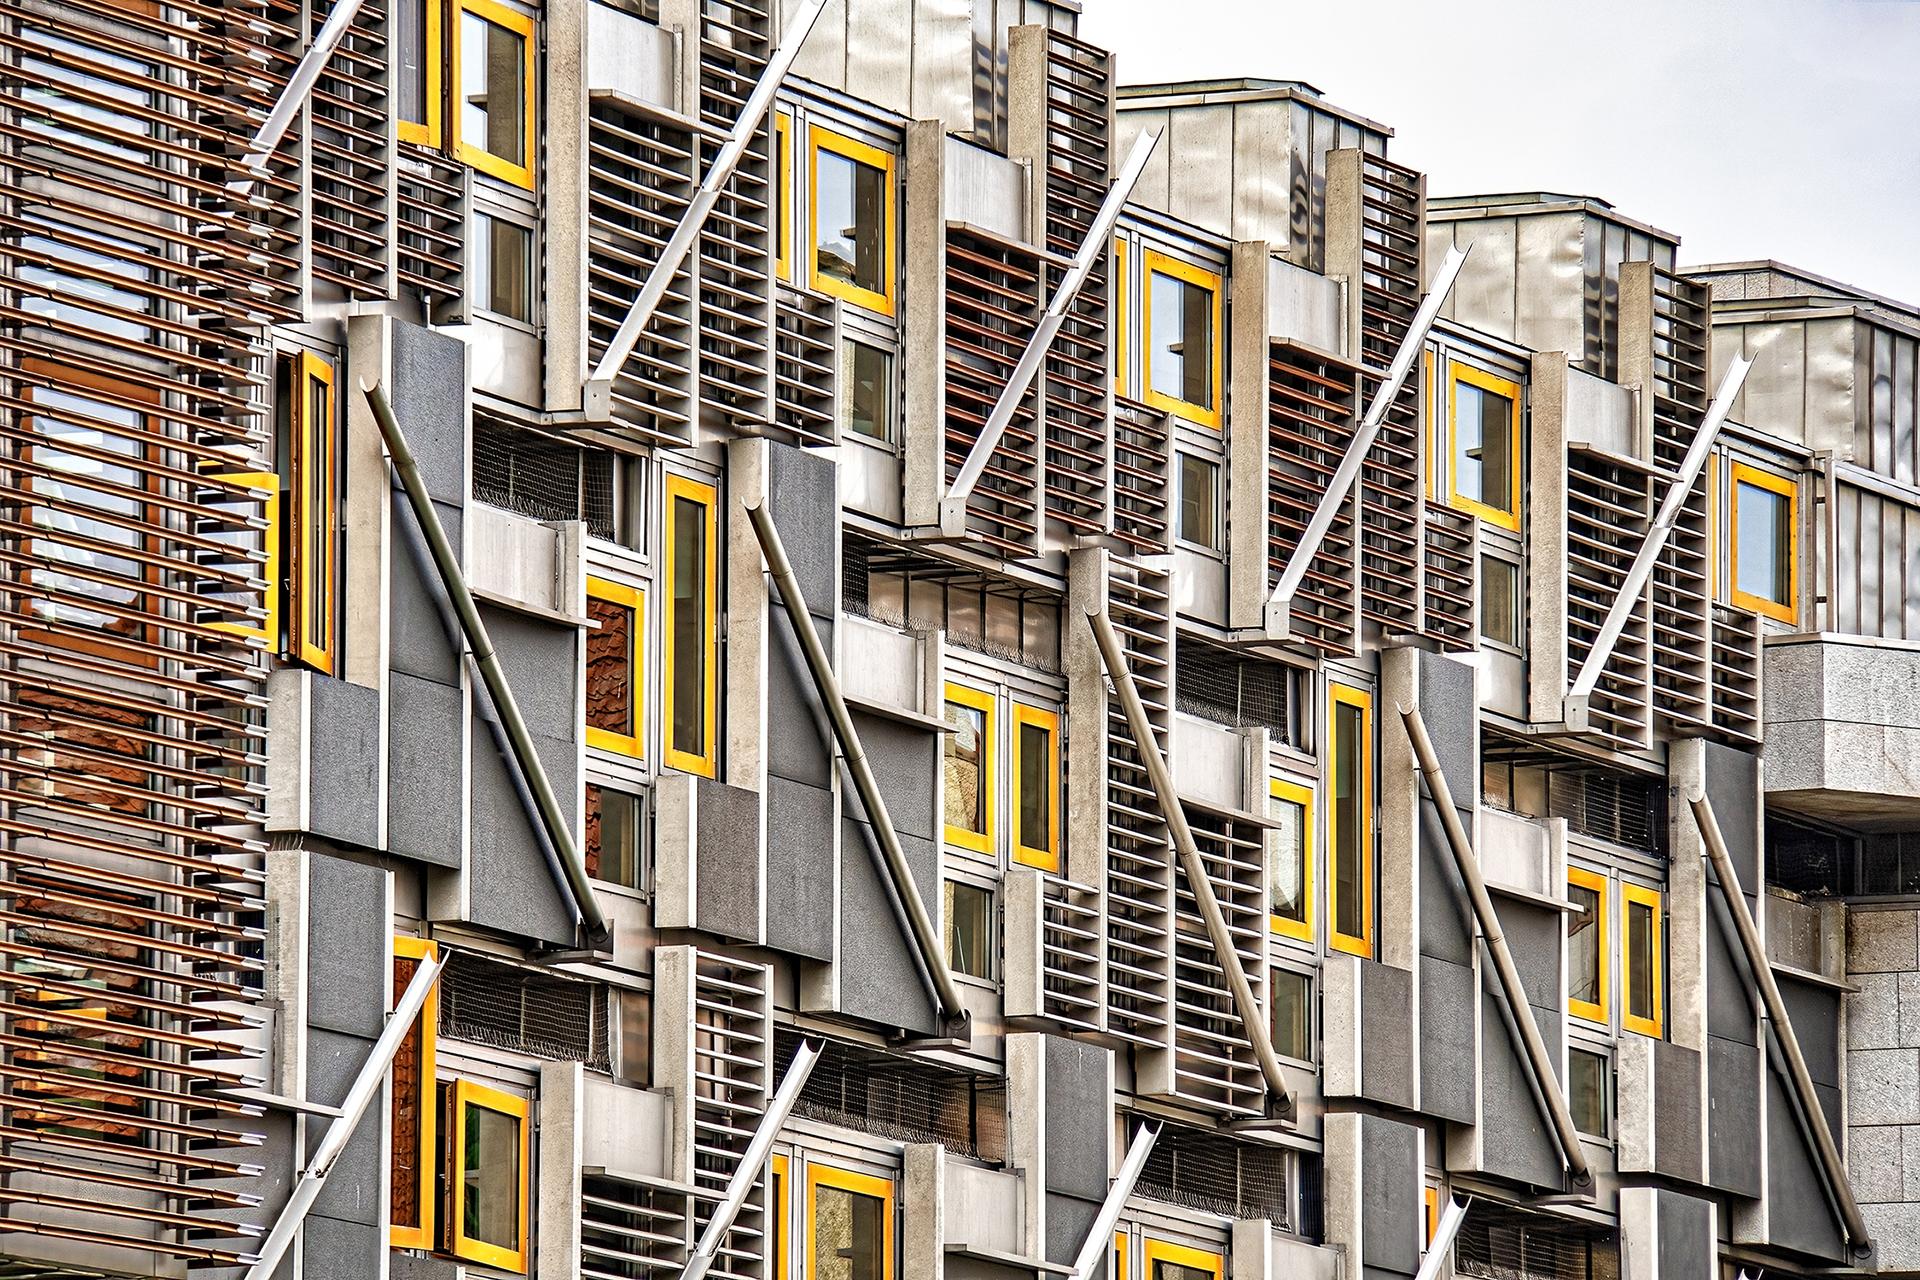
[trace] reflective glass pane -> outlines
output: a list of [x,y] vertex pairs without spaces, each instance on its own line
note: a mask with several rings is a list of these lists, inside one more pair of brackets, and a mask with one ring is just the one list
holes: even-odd
[[706,505],[677,495],[672,504],[673,571],[671,624],[673,641],[671,744],[676,751],[704,757],[707,753],[706,702],[708,650],[707,637],[708,593]]
[[1365,718],[1361,707],[1338,703],[1334,709],[1333,758],[1334,772],[1332,866],[1336,898],[1335,931],[1351,937],[1365,937],[1364,864],[1366,853],[1363,843],[1364,826],[1363,741]]
[[1600,1001],[1600,961],[1604,923],[1600,917],[1601,895],[1594,889],[1571,883],[1568,887],[1569,902],[1580,911],[1567,914],[1568,995],[1570,1000],[1597,1005]]
[[1454,491],[1458,495],[1503,512],[1513,512],[1513,401],[1462,380],[1454,382]]
[[1573,1048],[1568,1058],[1570,1108],[1576,1129],[1583,1134],[1603,1138],[1608,1136],[1609,1060],[1601,1055]]
[[330,649],[331,631],[332,547],[335,534],[333,501],[334,463],[332,444],[332,386],[318,378],[309,378],[306,385],[308,438],[302,470],[306,492],[306,519],[303,540],[312,592],[303,622],[307,643],[322,650]]
[[1657,924],[1654,908],[1646,902],[1628,901],[1626,905],[1627,1002],[1626,1011],[1632,1017],[1650,1019],[1655,1016],[1655,960],[1657,944]]
[[638,795],[589,784],[586,789],[586,825],[584,854],[589,876],[611,883],[633,888],[640,888],[638,850],[640,815]]
[[886,171],[823,148],[817,151],[814,219],[819,274],[877,293],[888,294],[890,267],[886,254]]
[[1052,785],[1051,732],[1046,726],[1030,723],[1020,723],[1017,766],[1020,772],[1019,843],[1027,849],[1051,850]]
[[1482,556],[1480,581],[1481,635],[1488,640],[1511,646],[1518,646],[1520,639],[1520,573],[1517,564],[1497,557]]
[[461,1161],[463,1222],[462,1233],[465,1237],[515,1251],[520,1247],[519,1203],[521,1142],[519,1118],[468,1102],[464,1111],[464,1148]]
[[1215,1271],[1164,1259],[1154,1259],[1151,1280],[1214,1280]]
[[1148,353],[1148,378],[1153,391],[1207,409],[1214,408],[1212,380],[1213,346],[1213,291],[1158,271],[1149,273],[1148,300],[1152,348]]
[[985,713],[979,709],[950,701],[946,705],[946,720],[954,729],[944,736],[946,825],[978,834],[986,832],[985,739]]
[[884,1205],[879,1198],[820,1184],[814,1190],[813,1254],[809,1274],[811,1280],[885,1280],[885,1258],[891,1242],[885,1238],[886,1228]]
[[423,125],[428,119],[426,60],[430,55],[427,45],[427,6],[440,0],[397,0],[393,18],[394,53],[397,115],[400,120]]
[[1782,604],[1790,603],[1791,503],[1787,496],[1744,481],[1736,483],[1735,506],[1737,521],[1737,589],[1744,594]]
[[1311,1026],[1311,977],[1291,970],[1275,969],[1270,971],[1271,1010],[1271,1032],[1276,1053],[1299,1060],[1310,1061],[1312,1057]]
[[[31,581],[40,589],[57,593],[60,598],[34,600],[30,607],[37,616],[124,636],[138,635],[139,624],[111,611],[86,608],[76,598],[135,610],[141,606],[144,569],[135,558],[115,554],[109,548],[141,549],[141,535],[120,522],[140,519],[143,504],[112,489],[143,490],[148,484],[134,465],[140,458],[139,436],[147,429],[142,414],[99,400],[43,387],[30,387],[25,394],[48,414],[28,420],[36,442],[21,450],[26,460],[52,474],[27,476],[28,491],[64,508],[31,507],[30,524],[48,534],[28,544],[39,565],[30,570]],[[110,462],[92,454],[126,457],[127,465]],[[67,452],[62,444],[90,453]]]
[[1219,548],[1218,490],[1219,484],[1219,466],[1209,460],[1192,455],[1182,454],[1180,460],[1179,514],[1178,536],[1183,540],[1213,549]]
[[527,164],[525,80],[528,51],[524,36],[470,12],[461,12],[461,141],[517,165]]
[[532,320],[532,235],[529,229],[508,221],[483,214],[476,214],[477,240],[482,250],[471,257],[475,277],[474,295],[481,307],[497,315],[524,322]]
[[1295,801],[1271,796],[1269,803],[1270,815],[1275,822],[1273,864],[1270,880],[1272,887],[1271,913],[1277,917],[1303,924],[1307,922],[1306,890],[1310,852],[1307,842],[1307,812],[1305,806]]
[[881,442],[890,442],[892,437],[892,358],[888,352],[866,344],[848,341],[842,346],[842,373],[847,393],[843,399],[846,415],[845,428],[853,434]]
[[958,973],[981,978],[991,978],[994,942],[993,929],[993,895],[989,889],[972,884],[949,880],[944,885],[945,937],[949,965]]
[[587,603],[588,617],[599,626],[586,634],[586,715],[588,726],[626,737],[635,735],[633,688],[631,684],[636,634],[634,609],[625,605],[589,595]]

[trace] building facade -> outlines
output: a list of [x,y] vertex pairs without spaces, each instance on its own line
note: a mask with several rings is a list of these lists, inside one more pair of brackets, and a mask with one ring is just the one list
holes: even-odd
[[1678,238],[1589,197],[1536,193],[1440,198],[1390,154],[1391,130],[1294,81],[1124,85],[1067,0],[4,0],[0,42],[0,1276],[869,1280],[1373,1280],[1920,1276],[1920,903],[1920,310],[1769,261],[1683,269]]

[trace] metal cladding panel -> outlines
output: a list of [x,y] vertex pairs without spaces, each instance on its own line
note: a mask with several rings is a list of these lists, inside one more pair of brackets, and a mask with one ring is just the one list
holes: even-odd
[[1113,1103],[1109,1087],[1109,1050],[1097,1045],[1047,1034],[1045,1038],[1046,1104],[1046,1177],[1048,1189],[1097,1201],[1107,1192],[1110,1126],[1103,1121]]
[[[381,1194],[385,1169],[384,1108],[354,1131],[314,1204],[310,1220],[325,1218],[377,1227],[384,1221],[386,1210]],[[310,1027],[306,1045],[307,1100],[332,1107],[344,1101],[354,1079],[366,1061],[376,1037],[353,1036]],[[323,1117],[309,1117],[307,1152],[311,1153],[329,1121]],[[377,1253],[367,1259],[362,1275],[377,1275]],[[384,979],[372,992],[380,993],[369,1003],[378,1003],[388,988]]]
[[466,711],[464,693],[459,688],[394,670],[389,677],[388,789],[390,798],[387,849],[393,855],[440,867],[457,868],[462,863],[464,778],[457,764]]
[[[389,612],[389,669],[447,685],[459,684],[458,654],[450,643],[435,602],[443,591],[431,562],[414,556],[407,543],[417,526],[407,501],[397,493],[391,495],[390,520],[404,530],[390,559]],[[462,507],[435,501],[434,508],[451,546],[458,554],[463,548],[464,520]]]
[[1756,1046],[1711,1035],[1708,1040],[1708,1183],[1716,1189],[1748,1197],[1759,1196],[1761,1188],[1760,1114],[1759,1109],[1761,1060]]
[[1516,340],[1515,294],[1518,220],[1512,219],[1488,219],[1465,223],[1436,223],[1450,232],[1455,245],[1471,243],[1472,248],[1464,263],[1442,315],[1502,339]]
[[[1492,1175],[1538,1186],[1560,1186],[1563,1180],[1563,1170],[1551,1130],[1539,1106],[1523,1062],[1524,1049],[1510,1036],[1498,996],[1486,991],[1481,1012],[1483,1052],[1481,1063],[1481,1094],[1482,1166]],[[1534,1010],[1550,1057],[1558,1058],[1561,1034],[1556,1010]]]
[[[934,1012],[902,921],[890,901],[879,869],[858,823],[849,818],[842,821],[841,844],[847,855],[840,859],[841,919],[860,922],[862,927],[842,929],[838,959],[842,1013],[911,1031],[933,1032]],[[937,863],[937,849],[929,842],[902,835],[901,844],[916,867]]]
[[390,401],[431,496],[437,502],[463,506],[468,494],[467,346],[462,340],[397,319],[392,324]]
[[1423,954],[1420,966],[1420,1040],[1421,1068],[1419,1109],[1428,1115],[1461,1123],[1472,1123],[1475,1118],[1475,1028],[1476,974],[1472,967]]
[[310,790],[309,831],[342,843],[369,849],[379,847],[381,702],[379,690],[315,673],[311,674],[309,705],[311,752],[307,783]]
[[306,1013],[308,1027],[374,1040],[385,1027],[390,922],[387,918],[387,870],[337,857],[309,849],[308,854],[308,952],[306,960]]
[[1655,1193],[1658,1237],[1659,1280],[1689,1280],[1714,1274],[1717,1250],[1714,1210],[1712,1202],[1672,1191],[1658,1189]]
[[761,940],[761,821],[759,793],[698,777],[694,782],[698,830],[696,868],[697,927],[729,939],[752,943]]
[[1413,1042],[1414,1010],[1414,973],[1369,960],[1363,960],[1358,964],[1361,983],[1362,1095],[1370,1100],[1409,1109],[1416,1105],[1415,1080],[1416,1049]]
[[[832,961],[835,858],[834,804],[831,791],[774,775],[768,779],[766,841],[767,945],[787,953],[823,961]],[[864,845],[850,848],[848,856],[867,857]]]
[[[1286,253],[1292,241],[1292,214],[1291,165],[1280,161],[1289,155],[1292,121],[1288,104],[1281,102],[1248,102],[1237,105],[1234,121],[1234,154],[1239,163],[1231,185],[1234,203],[1233,238],[1240,241],[1264,241],[1273,253]],[[1327,350],[1337,350],[1337,342],[1322,344]]]
[[969,0],[916,0],[913,7],[912,70],[912,118],[943,120],[949,132],[967,130],[971,125],[973,109],[972,63],[974,54]]
[[1767,1115],[1766,1191],[1768,1206],[1768,1241],[1775,1246],[1838,1261],[1845,1257],[1845,1246],[1812,1150],[1798,1122],[1787,1084],[1769,1070],[1766,1083]]
[[1597,373],[1597,350],[1577,300],[1584,298],[1589,220],[1579,213],[1568,213],[1518,218],[1513,247],[1516,257],[1513,306],[1514,326],[1511,337],[1534,350],[1566,352],[1570,364]]
[[[568,906],[543,857],[526,810],[515,793],[506,768],[487,728],[476,719],[470,726],[470,849],[468,872],[473,887],[469,919],[475,924],[502,930],[521,938],[569,946],[576,938]],[[577,744],[536,735],[533,742],[557,795],[578,795]]]
[[[1045,1248],[1048,1262],[1072,1263],[1099,1211],[1100,1201],[1049,1192],[1046,1198],[1046,1233]],[[1094,1270],[1095,1277],[1103,1273],[1107,1251],[1103,1251],[1101,1264]],[[1030,1269],[1021,1274],[1031,1275]]]
[[1370,1114],[1361,1118],[1361,1188],[1367,1223],[1364,1241],[1364,1262],[1369,1274],[1376,1270],[1388,1275],[1412,1275],[1418,1270],[1425,1217],[1422,1199],[1424,1175],[1419,1128]]
[[[1737,353],[1754,362],[1736,398],[1730,416],[1736,421],[1759,424],[1768,432],[1805,443],[1808,433],[1806,367],[1807,321],[1795,321],[1738,324],[1734,341],[1721,341],[1723,326],[1717,326],[1713,347],[1716,385]],[[1852,356],[1848,351],[1846,374],[1851,382]],[[1851,422],[1846,437],[1849,447],[1853,439]]]
[[1232,199],[1235,155],[1233,147],[1234,107],[1226,105],[1188,106],[1171,113],[1169,130],[1158,147],[1169,156],[1169,212],[1214,233],[1232,235]]
[[845,7],[845,87],[848,93],[904,115],[912,112],[912,83],[914,76],[913,27],[911,21],[904,21],[899,0],[847,0]]
[[1662,1040],[1653,1042],[1655,1092],[1654,1169],[1658,1173],[1687,1182],[1702,1183],[1706,1177],[1705,1153],[1702,1149],[1702,1101],[1701,1076],[1704,1066],[1701,1053]]

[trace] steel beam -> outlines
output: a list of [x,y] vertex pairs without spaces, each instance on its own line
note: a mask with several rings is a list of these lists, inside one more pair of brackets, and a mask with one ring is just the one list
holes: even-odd
[[[307,49],[249,144],[241,162],[242,167],[252,170],[265,164],[298,113],[363,4],[363,0],[337,0],[318,34]],[[254,180],[249,176],[234,184],[236,191],[245,192]]]
[[1430,1241],[1415,1280],[1439,1280],[1445,1269],[1447,1256],[1463,1222],[1471,1197],[1463,1201],[1450,1197]]
[[1084,1280],[1093,1273],[1100,1261],[1111,1249],[1115,1228],[1159,1135],[1161,1127],[1159,1121],[1148,1121],[1135,1132],[1121,1167],[1085,1237],[1067,1280]]

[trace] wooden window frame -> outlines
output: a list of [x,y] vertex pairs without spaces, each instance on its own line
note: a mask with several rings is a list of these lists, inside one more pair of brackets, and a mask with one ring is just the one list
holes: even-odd
[[[1622,1028],[1657,1039],[1663,1037],[1664,1017],[1663,978],[1665,941],[1662,891],[1622,880],[1620,887],[1621,909],[1620,939],[1622,963]],[[1634,972],[1630,942],[1629,913],[1635,905],[1646,906],[1651,912],[1652,942],[1652,969],[1650,989],[1653,1004],[1651,1018],[1637,1016],[1632,1013],[1630,1004]]]
[[1303,893],[1304,921],[1294,921],[1270,912],[1270,927],[1274,933],[1311,944],[1316,938],[1316,849],[1314,841],[1315,831],[1315,793],[1311,786],[1285,779],[1272,778],[1269,785],[1269,798],[1300,805],[1303,812]]
[[[1337,683],[1329,683],[1325,769],[1330,787],[1328,809],[1328,939],[1331,950],[1370,959],[1374,953],[1374,886],[1373,811],[1374,724],[1372,695],[1364,690]],[[1339,931],[1339,885],[1332,862],[1338,849],[1339,817],[1337,798],[1333,795],[1336,747],[1337,712],[1341,706],[1357,707],[1361,712],[1362,730],[1359,754],[1361,832],[1357,842],[1361,864],[1362,904],[1362,935],[1353,935]]]
[[1224,1258],[1221,1253],[1148,1237],[1145,1241],[1143,1280],[1154,1280],[1155,1263],[1165,1261],[1176,1265],[1210,1271],[1214,1280],[1224,1280]]
[[[448,1162],[449,1250],[456,1257],[520,1274],[527,1273],[531,1139],[530,1104],[527,1098],[462,1078],[454,1081],[450,1093],[452,1111]],[[465,1236],[463,1229],[465,1186],[463,1167],[467,1109],[469,1105],[512,1117],[518,1122],[520,1142],[517,1176],[518,1249],[511,1249]]]
[[[302,351],[294,362],[294,383],[291,394],[293,457],[289,487],[293,507],[289,533],[291,584],[289,611],[290,653],[301,663],[330,676],[335,674],[338,636],[338,543],[340,535],[340,474],[336,373],[332,364],[312,351]],[[324,510],[316,515],[307,478],[317,451],[326,474]],[[315,567],[308,553],[307,528],[317,519],[325,523],[321,564]],[[311,421],[309,390],[315,382],[326,387],[326,422],[320,425]],[[314,611],[319,610],[320,630],[326,638],[324,645],[312,643]]]
[[[809,123],[807,148],[809,204],[807,212],[809,287],[815,291],[836,297],[891,318],[896,316],[899,266],[897,155],[893,152],[852,138],[816,123]],[[882,231],[886,289],[877,292],[823,275],[820,270],[818,236],[818,160],[822,150],[884,172],[885,208]]]
[[950,825],[944,825],[945,841],[957,847],[992,857],[997,851],[996,779],[998,764],[997,739],[997,699],[994,694],[963,685],[949,683],[945,685],[944,701],[957,703],[983,714],[981,762],[984,823],[986,830],[978,833]]
[[1568,866],[1566,875],[1569,886],[1584,888],[1598,895],[1595,942],[1598,974],[1598,1003],[1591,1003],[1574,999],[1569,992],[1567,1006],[1570,1015],[1602,1024],[1609,1024],[1609,958],[1612,941],[1610,910],[1611,900],[1608,876],[1580,867]]
[[425,29],[422,56],[422,72],[427,119],[423,122],[412,122],[395,115],[398,140],[437,149],[442,145],[445,122],[445,69],[448,62],[444,14],[446,0],[422,0]]
[[894,1198],[895,1184],[892,1179],[847,1170],[828,1165],[809,1162],[806,1168],[804,1257],[810,1272],[816,1245],[816,1194],[821,1186],[879,1199],[883,1207],[883,1234],[887,1244],[883,1252],[883,1280],[893,1280],[897,1270],[898,1241],[896,1237],[896,1219]]
[[773,230],[775,239],[774,266],[776,279],[791,283],[793,278],[792,249],[793,204],[794,189],[791,160],[791,136],[794,118],[789,113],[775,112],[773,122],[773,163],[775,167],[774,183],[779,205],[779,218]]
[[[1060,869],[1059,819],[1061,784],[1060,753],[1060,713],[1015,701],[1013,705],[1011,744],[1012,775],[1010,816],[1012,860],[1017,864],[1057,874]],[[1046,774],[1049,784],[1047,848],[1040,848],[1024,844],[1021,817],[1023,758],[1020,730],[1029,724],[1048,731],[1048,757]]]
[[772,1280],[789,1280],[792,1237],[789,1197],[790,1179],[790,1158],[783,1154],[775,1154],[771,1159],[768,1191],[769,1215],[774,1221],[770,1233],[774,1246]]
[[628,663],[628,680],[630,692],[632,733],[627,736],[587,724],[586,741],[589,747],[636,759],[645,758],[644,742],[646,726],[644,688],[646,624],[645,591],[641,588],[589,575],[586,584],[587,597],[628,609],[633,612],[632,650]]
[[[1218,431],[1223,423],[1224,278],[1223,274],[1152,249],[1143,251],[1142,310],[1142,398],[1148,405],[1173,414],[1192,424]],[[1153,333],[1153,301],[1152,278],[1155,272],[1211,292],[1212,302],[1209,312],[1212,333],[1209,376],[1212,405],[1197,404],[1154,389],[1152,377]]]
[[[718,488],[683,475],[669,474],[665,478],[665,496],[661,505],[664,587],[662,595],[664,631],[663,643],[664,675],[662,694],[663,725],[662,758],[664,766],[709,778],[717,777],[718,749],[718,598],[719,586],[718,563],[723,552],[718,537]],[[705,614],[702,620],[702,644],[706,653],[705,678],[701,694],[705,753],[688,752],[673,746],[676,688],[675,675],[678,658],[675,623],[678,606],[673,594],[677,558],[681,552],[674,530],[674,503],[682,498],[704,507],[705,565]]]
[[[1799,485],[1797,479],[1781,476],[1735,458],[1731,464],[1728,491],[1728,597],[1731,603],[1766,617],[1791,624],[1797,623],[1800,579],[1799,566]],[[1740,486],[1743,482],[1785,499],[1787,503],[1787,601],[1779,602],[1746,593],[1739,589],[1739,506]]]
[[465,141],[459,111],[447,123],[457,160],[473,169],[531,192],[535,187],[534,173],[537,151],[537,19],[493,0],[453,0],[452,29],[446,42],[451,52],[447,60],[449,78],[457,85],[462,71],[462,17],[468,13],[521,36],[524,42],[523,77],[523,154],[519,163],[486,150],[485,146]]
[[[1522,420],[1525,389],[1518,382],[1470,365],[1449,361],[1445,453],[1446,505],[1476,515],[1492,526],[1519,533],[1523,491]],[[1454,389],[1461,383],[1508,400],[1512,406],[1508,434],[1511,511],[1504,510],[1459,493],[1454,459],[1457,436],[1457,397]]]
[[[438,1106],[436,1098],[438,983],[429,991],[416,1024],[420,1031],[420,1150],[415,1154],[419,1173],[420,1221],[417,1227],[390,1224],[390,1246],[396,1248],[429,1250],[435,1245],[435,1185]],[[392,941],[392,958],[418,961],[438,957],[439,949],[434,941],[406,936],[395,936]],[[396,983],[392,999],[397,1002],[404,992]]]

